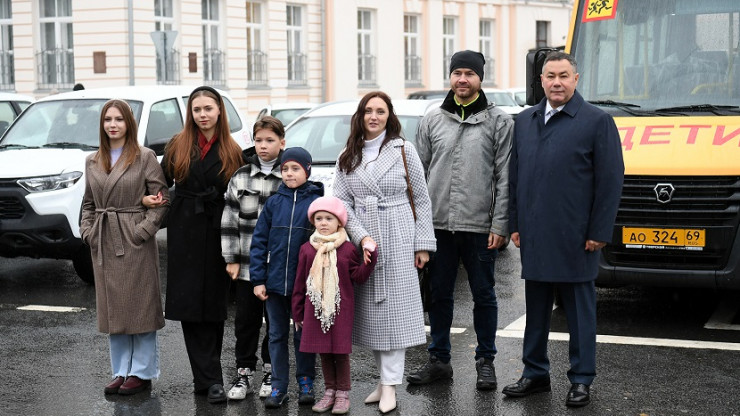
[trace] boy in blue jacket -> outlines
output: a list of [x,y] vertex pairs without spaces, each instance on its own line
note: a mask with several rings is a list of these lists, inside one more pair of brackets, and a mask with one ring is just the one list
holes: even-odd
[[[272,362],[272,393],[265,401],[265,408],[280,408],[288,399],[287,392],[289,375],[288,338],[290,330],[291,299],[301,245],[309,240],[313,228],[307,217],[309,205],[324,193],[323,183],[309,181],[312,160],[310,155],[304,148],[295,147],[285,150],[281,158],[282,183],[275,194],[268,199],[258,219],[252,239],[250,251],[251,262],[249,268],[255,296],[265,301],[269,322],[269,351]],[[299,404],[314,404],[313,381],[315,374],[315,355],[299,352],[301,331],[294,331],[294,347],[296,359],[296,376],[299,386]]]

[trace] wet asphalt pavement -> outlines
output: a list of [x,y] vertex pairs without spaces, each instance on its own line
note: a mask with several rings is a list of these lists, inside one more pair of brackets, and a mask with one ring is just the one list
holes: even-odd
[[[521,368],[520,320],[524,312],[523,282],[519,278],[519,251],[512,246],[498,257],[496,275],[499,306],[496,369],[499,386],[495,391],[476,392],[474,354],[476,340],[472,322],[472,301],[463,271],[457,282],[454,327],[463,331],[452,335],[454,379],[420,387],[404,384],[398,387],[398,408],[391,415],[740,415],[740,340],[739,295],[693,290],[680,291],[643,288],[599,289],[598,317],[600,341],[597,347],[597,377],[592,387],[592,404],[582,409],[566,409],[564,402],[569,385],[566,377],[568,343],[559,339],[559,333],[568,333],[563,312],[555,308],[550,346],[552,392],[514,400],[503,397],[500,388],[519,379]],[[0,415],[311,415],[310,407],[298,407],[296,385],[291,385],[290,400],[283,409],[266,411],[256,393],[245,400],[213,405],[192,393],[192,379],[179,323],[169,321],[159,334],[161,378],[155,381],[151,390],[132,396],[104,396],[101,389],[111,379],[107,336],[97,332],[94,289],[78,280],[69,261],[0,258]],[[376,405],[363,405],[363,399],[377,384],[375,364],[370,351],[356,348],[352,356],[351,415],[380,415]],[[234,369],[233,304],[226,330],[222,360],[225,383],[229,383]],[[407,350],[406,374],[427,361],[425,345]],[[24,305],[71,306],[85,309],[77,312],[57,312],[18,310]],[[717,317],[717,309],[732,310],[726,329],[704,329],[705,324]],[[163,270],[166,242],[161,234],[159,238]],[[320,376],[316,380],[317,397],[324,390]]]

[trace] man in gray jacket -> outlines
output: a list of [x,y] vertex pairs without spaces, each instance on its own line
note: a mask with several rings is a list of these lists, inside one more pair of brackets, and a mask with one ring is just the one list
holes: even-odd
[[461,260],[466,270],[474,302],[473,319],[478,342],[476,350],[477,390],[491,390],[496,388],[496,379],[493,361],[496,351],[495,343],[498,309],[494,286],[494,262],[498,249],[508,241],[508,172],[513,126],[512,118],[487,100],[481,89],[485,59],[482,54],[467,50],[453,54],[450,65],[450,78],[451,90],[440,107],[427,114],[420,123],[417,136],[417,148],[426,172],[432,204],[437,251],[430,265],[431,302],[429,309],[432,341],[428,348],[430,359],[422,368],[406,377],[410,384],[425,384],[452,377],[450,334],[453,314],[454,291],[458,265]]

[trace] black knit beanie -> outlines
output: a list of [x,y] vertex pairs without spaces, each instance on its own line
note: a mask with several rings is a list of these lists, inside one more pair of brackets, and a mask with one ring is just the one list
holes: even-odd
[[302,166],[306,174],[306,178],[310,177],[312,160],[310,153],[301,147],[291,147],[284,151],[281,157],[281,168],[287,162],[292,161],[297,163]]
[[479,76],[482,82],[484,76],[484,72],[485,58],[481,53],[469,50],[456,52],[451,58],[450,65],[450,75],[455,69],[462,68],[468,68],[474,71]]

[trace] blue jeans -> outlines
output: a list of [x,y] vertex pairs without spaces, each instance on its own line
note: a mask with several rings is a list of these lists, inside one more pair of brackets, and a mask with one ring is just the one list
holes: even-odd
[[[291,304],[291,297],[269,292],[266,303],[268,318],[270,323],[269,332],[269,352],[272,364],[272,387],[278,389],[283,392],[287,392],[290,367],[288,348],[288,337],[290,332]],[[316,356],[312,353],[299,352],[301,331],[294,331],[294,348],[296,360],[296,381],[303,377],[309,377],[312,381],[315,377],[315,364]]]
[[476,360],[482,357],[493,359],[496,353],[495,338],[497,328],[498,308],[495,290],[494,272],[495,258],[498,251],[488,249],[488,234],[465,232],[453,232],[435,229],[435,235],[437,242],[437,250],[430,263],[429,270],[431,293],[431,303],[429,309],[429,317],[432,341],[428,348],[429,353],[436,356],[440,361],[447,363],[451,357],[450,331],[453,317],[455,284],[460,260],[465,268],[474,303],[473,321],[478,343],[475,356]]
[[157,379],[160,376],[157,332],[153,331],[148,333],[136,334],[119,334],[109,335],[111,364],[114,377],[120,376],[124,377],[131,376],[136,376],[142,379],[147,380]]

